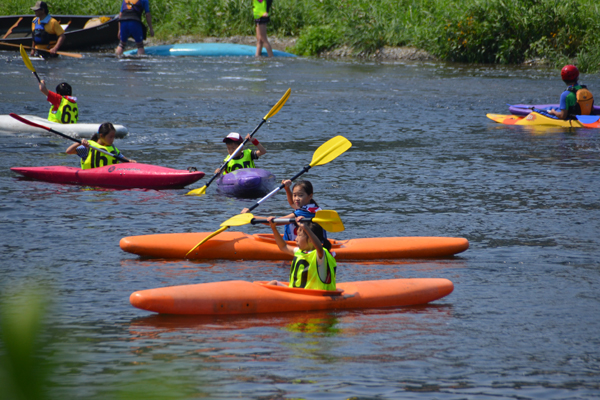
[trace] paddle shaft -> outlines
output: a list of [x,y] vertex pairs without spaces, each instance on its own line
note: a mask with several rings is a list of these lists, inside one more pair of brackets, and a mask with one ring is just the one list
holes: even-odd
[[[25,124],[43,129],[83,145],[82,141],[48,127],[35,123],[13,113],[8,114],[13,118]],[[102,149],[97,148],[93,146],[89,146],[97,151],[105,154],[111,157],[116,158],[120,161],[126,162],[130,162],[128,159],[121,155],[120,157],[116,157],[116,155]]]
[[[295,223],[297,219],[293,218],[277,218],[272,221],[277,224],[282,224]],[[270,223],[266,220],[258,219],[254,218],[249,222],[253,225],[260,224],[268,224]],[[313,221],[313,218],[303,218],[302,221],[306,222],[310,222]]]
[[[220,176],[223,170],[227,165],[229,161],[239,154],[244,145],[248,142],[249,138],[246,138],[242,143],[234,152],[234,153],[229,156],[219,168],[219,172],[214,175],[207,183],[204,188],[208,188],[211,183],[219,176]],[[250,135],[250,138],[254,137],[253,136],[266,121],[266,119],[263,119],[257,126]]]
[[[71,53],[67,52],[57,51],[56,54],[77,58],[81,58],[84,57],[80,54],[76,53]],[[3,45],[13,47],[20,47],[20,45],[0,41],[0,45]],[[50,52],[50,50],[44,49],[37,49],[36,47],[36,50],[41,51]],[[24,45],[23,47],[29,49],[31,49],[30,45],[29,47]]]
[[[255,204],[251,207],[249,208],[247,212],[250,212],[260,205],[261,203],[265,201],[271,197],[280,190],[286,186],[282,184],[276,188],[261,199]],[[289,180],[292,181],[292,182],[299,177],[308,171],[311,167],[312,166],[308,165],[303,168],[304,169]]]

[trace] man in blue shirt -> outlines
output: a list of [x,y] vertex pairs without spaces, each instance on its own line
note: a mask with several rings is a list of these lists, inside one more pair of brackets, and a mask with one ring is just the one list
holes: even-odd
[[144,11],[148,26],[150,37],[154,36],[149,5],[149,0],[123,0],[122,6],[119,16],[119,31],[118,36],[120,42],[116,50],[116,55],[121,56],[124,50],[127,39],[132,36],[138,49],[137,54],[141,55],[145,54],[143,42],[144,36],[144,29],[141,16]]

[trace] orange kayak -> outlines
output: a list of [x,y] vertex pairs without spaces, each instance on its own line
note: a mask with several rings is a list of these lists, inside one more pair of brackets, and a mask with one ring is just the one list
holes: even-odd
[[419,305],[428,303],[449,295],[454,287],[450,280],[439,278],[420,278],[418,279],[399,279],[338,283],[336,291],[311,290],[268,285],[263,282],[231,281],[175,286],[138,291],[131,294],[130,299],[131,304],[138,308],[163,314],[204,315],[223,315],[269,313],[337,309],[350,309],[383,308]]
[[[469,246],[468,240],[464,238],[442,237],[383,237],[379,238],[364,238],[344,240],[329,240],[332,244],[332,252],[337,260],[365,260],[411,258],[430,258],[450,256],[467,250]],[[270,260],[291,260],[292,257],[280,251],[274,239],[272,234],[257,234],[251,235],[240,232],[224,232],[206,242],[189,255],[189,259]],[[210,233],[204,232],[199,233],[184,233],[162,234],[126,237],[121,239],[120,246],[122,250],[144,257],[184,259],[187,252]]]

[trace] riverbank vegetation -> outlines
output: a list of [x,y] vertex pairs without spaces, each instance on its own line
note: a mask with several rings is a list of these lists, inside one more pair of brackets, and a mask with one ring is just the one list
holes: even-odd
[[[557,66],[573,61],[584,72],[600,71],[600,4],[595,0],[388,0],[274,0],[268,32],[270,36],[297,37],[296,46],[288,50],[301,55],[313,55],[342,46],[352,48],[356,54],[369,54],[384,46],[412,46],[425,50],[443,60],[456,62],[518,64],[528,61],[542,62]],[[184,2],[169,0],[150,0],[155,30],[159,38],[175,40],[180,35],[194,35],[224,37],[239,35],[255,35],[250,0],[191,0]],[[119,7],[114,0],[98,0],[94,2],[77,2],[70,0],[47,0],[53,14],[113,14],[118,12]],[[6,0],[0,7],[0,14],[4,15],[28,13],[33,0]]]

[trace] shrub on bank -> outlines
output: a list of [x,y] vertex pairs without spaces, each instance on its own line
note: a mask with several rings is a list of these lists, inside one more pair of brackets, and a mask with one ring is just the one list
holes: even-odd
[[[271,21],[268,28],[269,36],[298,36],[296,53],[306,55],[316,55],[337,46],[348,46],[364,54],[371,53],[385,45],[394,46],[410,45],[426,50],[444,60],[461,62],[514,64],[531,59],[541,59],[556,65],[576,59],[582,72],[600,71],[600,47],[596,38],[600,28],[600,5],[594,0],[400,0],[274,0]],[[150,0],[153,19],[157,36],[162,39],[188,34],[223,37],[237,35],[255,35],[250,0],[191,0],[184,2],[169,0]],[[47,0],[53,14],[113,14],[118,12],[120,5],[118,0],[99,0],[92,2],[65,0]],[[0,6],[0,15],[29,13],[34,0],[4,0]]]

